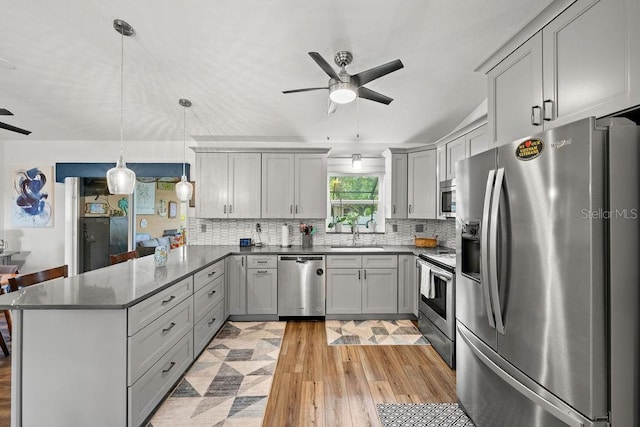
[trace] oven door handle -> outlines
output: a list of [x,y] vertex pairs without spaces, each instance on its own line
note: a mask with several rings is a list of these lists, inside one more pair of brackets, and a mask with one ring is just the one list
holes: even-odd
[[445,281],[449,281],[453,280],[453,276],[443,272],[435,271],[432,268],[431,274],[432,272],[432,275],[441,279]]

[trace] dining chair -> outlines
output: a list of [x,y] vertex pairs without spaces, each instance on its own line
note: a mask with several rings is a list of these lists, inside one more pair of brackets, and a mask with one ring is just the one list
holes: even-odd
[[[29,286],[49,280],[62,277],[68,277],[68,265],[61,266],[41,271],[29,274],[20,275],[15,277],[9,278],[8,281],[10,288],[10,292],[14,292],[23,287]],[[7,315],[9,311],[5,311],[5,315],[7,319],[7,325],[10,335],[12,335],[12,325],[11,316]],[[9,353],[3,338],[2,340],[0,346],[7,357]]]
[[126,261],[132,259],[138,258],[138,253],[135,249],[131,251],[112,255],[110,255],[110,261],[111,265],[112,265]]
[[18,273],[18,265],[0,265],[0,274],[13,274]]

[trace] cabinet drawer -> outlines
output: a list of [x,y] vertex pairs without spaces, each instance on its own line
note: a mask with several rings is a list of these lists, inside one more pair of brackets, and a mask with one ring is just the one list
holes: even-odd
[[195,325],[193,333],[194,337],[194,355],[198,355],[208,344],[212,338],[224,322],[224,305],[222,301],[204,315],[202,320]]
[[155,408],[165,395],[182,375],[193,360],[193,337],[191,333],[187,333],[132,386],[128,388],[129,426],[139,426]]
[[182,301],[193,293],[193,276],[189,276],[181,281],[139,303],[128,309],[128,336],[131,336],[177,305]]
[[203,288],[198,291],[194,294],[194,324],[199,322],[205,314],[209,311],[219,302],[224,298],[224,276],[223,276],[216,279]]
[[366,269],[379,268],[397,268],[398,259],[397,255],[362,255],[362,268]]
[[225,273],[224,264],[224,260],[221,260],[201,270],[194,275],[194,291],[197,291]]
[[128,353],[128,371],[129,375],[128,380],[129,385],[133,384],[139,378],[170,348],[188,331],[193,328],[193,316],[192,299],[188,298],[171,310],[144,328],[133,336],[129,338]]
[[269,268],[277,268],[277,255],[271,256],[248,256],[247,259],[248,268],[262,268],[260,269]]
[[362,268],[362,255],[328,255],[326,258],[326,268]]

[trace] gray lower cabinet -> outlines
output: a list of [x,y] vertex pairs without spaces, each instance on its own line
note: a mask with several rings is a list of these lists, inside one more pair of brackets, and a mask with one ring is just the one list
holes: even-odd
[[417,316],[418,312],[418,293],[416,277],[416,269],[417,257],[413,255],[398,255],[398,313],[410,313]]
[[246,299],[247,307],[246,314],[252,315],[257,314],[277,314],[277,255],[249,255],[247,261]]
[[397,255],[328,255],[327,260],[327,293],[326,310],[327,314],[391,314],[398,313],[398,288]]
[[226,278],[228,286],[229,304],[229,315],[242,315],[247,314],[246,292],[247,278],[247,264],[245,255],[231,255],[226,258]]

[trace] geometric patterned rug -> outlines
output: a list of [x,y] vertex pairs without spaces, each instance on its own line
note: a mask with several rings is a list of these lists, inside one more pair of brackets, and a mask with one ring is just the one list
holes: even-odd
[[430,345],[428,341],[415,326],[411,320],[370,320],[356,321],[326,320],[325,325],[328,345]]
[[457,403],[441,403],[439,404],[377,404],[377,412],[383,427],[473,427],[474,425],[468,418],[460,408]]
[[286,322],[227,322],[213,339],[187,372],[168,398],[162,403],[148,425],[153,427],[170,426],[241,426],[245,427],[261,425],[279,353]]

